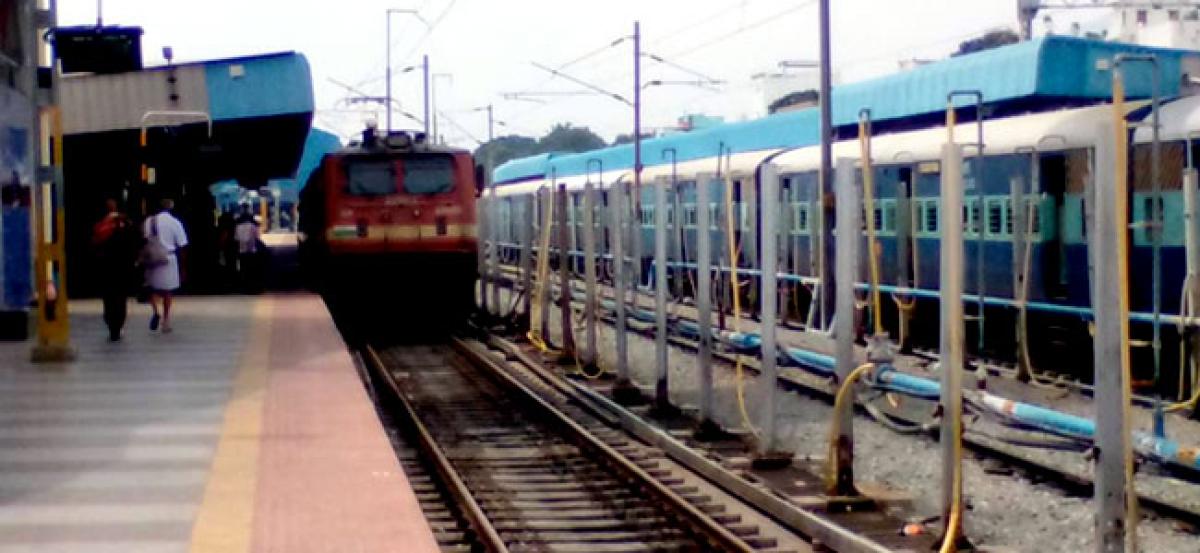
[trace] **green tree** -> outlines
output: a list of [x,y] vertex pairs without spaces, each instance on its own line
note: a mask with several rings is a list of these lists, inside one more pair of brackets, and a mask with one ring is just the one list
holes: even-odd
[[603,139],[585,127],[574,127],[567,123],[556,124],[543,138],[536,140],[530,137],[515,135],[502,136],[480,145],[474,152],[476,163],[485,164],[490,161],[493,168],[511,160],[544,153],[561,152],[577,153],[605,147],[607,145]]
[[540,153],[557,152],[568,152],[577,153],[605,147],[607,142],[586,127],[574,127],[567,123],[556,124],[545,136],[538,141],[538,148]]
[[532,138],[518,135],[500,136],[481,145],[475,150],[474,155],[478,163],[486,163],[490,160],[494,167],[513,159],[534,155],[540,152],[538,141]]

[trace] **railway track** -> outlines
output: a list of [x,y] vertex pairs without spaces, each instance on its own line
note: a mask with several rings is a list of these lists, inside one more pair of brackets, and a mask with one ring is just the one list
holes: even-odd
[[[434,507],[441,501],[454,507],[438,510],[445,527],[443,546],[451,550],[616,552],[657,550],[810,551],[812,547],[801,537],[703,480],[672,465],[660,450],[637,441],[567,401],[543,383],[521,378],[479,344],[456,340],[449,344],[395,347],[376,351],[368,347],[364,360],[396,407],[388,411],[412,433],[414,445],[430,467],[423,475],[436,476],[437,483],[417,480],[418,491]],[[407,468],[420,460],[401,451]]]
[[[969,450],[1035,477],[1039,481],[1053,484],[1069,494],[1089,496],[1093,493],[1094,480],[1089,473],[1070,470],[1022,453],[1018,450],[969,433],[964,436],[964,444]],[[1172,498],[1138,489],[1139,504],[1161,516],[1175,519],[1192,527],[1200,527],[1200,512],[1186,504]],[[798,378],[782,373],[779,377],[780,386],[787,390],[825,399],[831,400],[836,390],[830,385],[810,379]],[[695,341],[671,334],[667,339],[672,345],[694,352],[698,350],[698,345]],[[888,416],[899,423],[907,425],[920,425],[923,421],[907,413],[888,411]],[[627,323],[631,331],[648,333],[648,338],[653,339],[653,327],[631,320]],[[744,368],[754,374],[759,374],[757,360],[743,355],[741,361]],[[733,353],[714,352],[713,357],[732,367],[735,361]],[[992,376],[999,376],[1000,367],[985,364]],[[615,324],[615,319],[609,314],[599,318],[609,325]],[[930,352],[917,350],[913,355],[920,357],[930,357]],[[573,306],[578,309],[584,308],[582,302],[572,301]],[[938,432],[934,429],[928,434],[936,439]],[[517,284],[510,280],[506,283],[510,288]]]

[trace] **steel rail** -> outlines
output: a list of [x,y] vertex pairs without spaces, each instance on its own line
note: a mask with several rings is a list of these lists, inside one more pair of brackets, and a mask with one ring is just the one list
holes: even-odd
[[520,362],[546,383],[559,390],[574,402],[595,415],[606,418],[616,417],[621,427],[649,444],[661,449],[671,458],[736,497],[752,505],[793,530],[836,551],[862,553],[887,553],[889,549],[832,521],[798,507],[768,490],[754,484],[730,472],[698,451],[689,447],[667,433],[653,426],[616,403],[582,384],[566,382],[541,366],[513,343],[499,336],[490,335],[489,343]]
[[[1016,452],[1008,451],[997,446],[971,432],[964,434],[964,444],[967,449],[993,458],[1014,468],[1043,476],[1047,482],[1051,482],[1068,493],[1090,494],[1095,482],[1085,475],[1061,469],[1051,464],[1023,456]],[[1200,525],[1200,512],[1192,510],[1180,503],[1139,490],[1137,494],[1139,503],[1162,516],[1171,518],[1193,525]],[[835,390],[829,387],[816,384],[781,373],[778,381],[789,389],[812,396],[831,400]],[[667,341],[673,345],[694,352],[698,351],[698,342],[672,334]],[[889,413],[897,422],[908,424],[920,424],[924,422],[899,414]],[[714,351],[713,357],[731,365],[735,362],[733,356]],[[753,360],[744,361],[746,369],[757,375],[759,371]],[[1001,368],[987,364],[987,369],[995,376],[1001,376]],[[611,317],[602,315],[599,319],[611,324]],[[936,431],[926,434],[935,439],[938,435]],[[920,356],[925,355],[918,351],[913,355]],[[856,405],[864,405],[860,400]]]
[[561,410],[532,390],[499,364],[495,359],[459,338],[452,338],[451,344],[455,350],[466,357],[478,367],[487,369],[496,380],[523,395],[528,401],[527,405],[538,408],[573,438],[578,445],[600,454],[602,461],[623,473],[685,520],[687,524],[722,551],[732,551],[751,552],[755,549],[688,501],[613,448],[599,439]]
[[433,465],[449,491],[462,510],[475,534],[475,538],[487,550],[493,553],[507,553],[509,549],[486,515],[449,459],[417,415],[416,411],[399,384],[372,347],[367,345],[365,361],[377,375],[381,377],[401,407],[401,413],[417,434],[419,447]]

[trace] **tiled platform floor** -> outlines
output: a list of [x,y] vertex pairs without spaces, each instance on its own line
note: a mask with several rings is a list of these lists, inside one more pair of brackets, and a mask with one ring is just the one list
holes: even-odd
[[77,362],[63,365],[30,365],[28,343],[0,344],[0,552],[33,551],[41,552],[278,551],[435,551],[437,546],[322,302],[311,294],[186,298],[178,302],[174,334],[162,335],[147,330],[148,308],[131,303],[125,341],[109,344],[96,300],[72,302],[72,340],[79,353]]

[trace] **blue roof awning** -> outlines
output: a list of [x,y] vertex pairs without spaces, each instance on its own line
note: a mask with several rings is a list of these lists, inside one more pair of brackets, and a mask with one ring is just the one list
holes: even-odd
[[[1200,52],[1157,48],[1068,37],[1052,36],[952,58],[893,75],[834,87],[831,112],[835,128],[856,125],[861,108],[870,108],[873,120],[880,123],[920,120],[920,124],[931,125],[946,108],[948,94],[953,91],[979,90],[986,105],[996,108],[1011,107],[1029,111],[1105,101],[1111,96],[1111,74],[1097,67],[1100,60],[1112,60],[1117,54],[1154,54],[1162,72],[1160,96],[1169,97],[1179,95],[1184,56],[1200,58]],[[771,115],[757,120],[720,125],[700,131],[654,138],[643,142],[643,166],[670,163],[672,151],[678,161],[700,159],[728,152],[735,153],[815,145],[819,141],[817,109],[808,109]],[[530,157],[509,161],[494,170],[493,181],[500,184],[542,178],[552,172],[560,176],[580,175],[596,168],[597,159],[606,171],[633,167],[632,146],[628,144],[576,154]],[[1128,98],[1149,98],[1152,89],[1151,68],[1147,63],[1130,63],[1124,66]],[[973,101],[966,97],[956,97],[956,106],[967,106]]]

